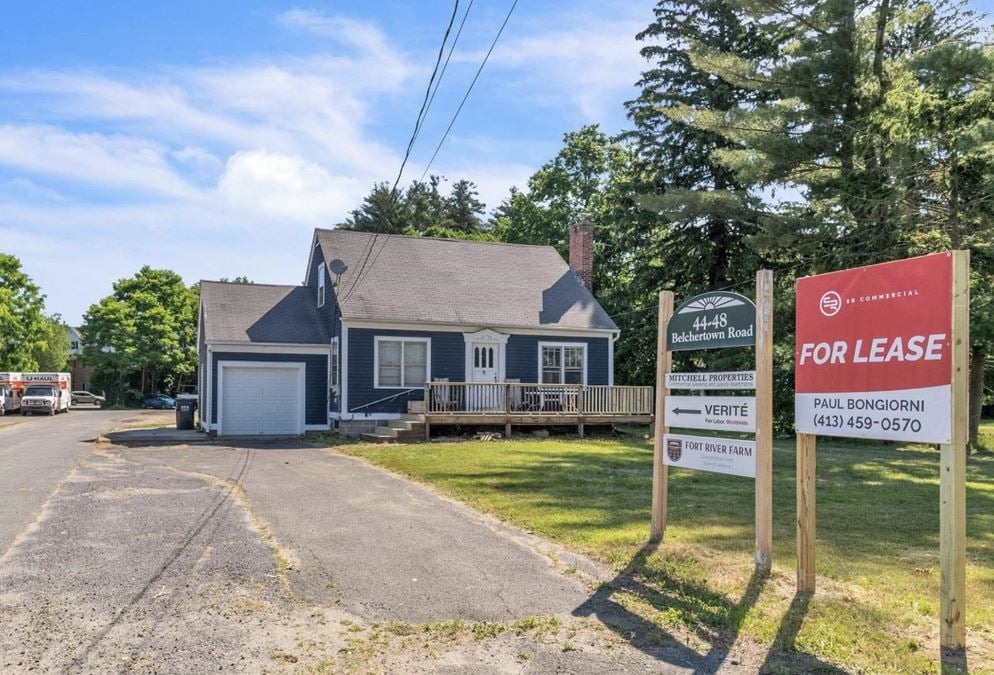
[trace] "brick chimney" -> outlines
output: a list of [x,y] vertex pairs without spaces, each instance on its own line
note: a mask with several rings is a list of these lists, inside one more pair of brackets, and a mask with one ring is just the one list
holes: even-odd
[[593,226],[589,221],[586,216],[582,216],[580,221],[570,226],[569,231],[569,265],[579,276],[588,290],[593,292]]

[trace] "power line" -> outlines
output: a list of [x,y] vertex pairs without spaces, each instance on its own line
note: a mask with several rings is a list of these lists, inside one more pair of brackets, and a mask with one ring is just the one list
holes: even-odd
[[[390,203],[392,207],[396,202],[397,189],[405,167],[410,155],[433,96],[433,87],[437,91],[436,76],[440,85],[439,69],[446,45],[459,9],[459,0],[455,0],[451,16],[448,22],[425,93],[418,115],[401,164],[390,194]],[[379,235],[379,232],[373,234],[360,257],[361,262],[358,269],[353,277],[353,281],[345,295],[341,298],[341,302],[346,301],[355,290],[365,273],[367,265]],[[459,33],[463,29],[461,23]],[[464,14],[463,23],[466,23]],[[449,55],[451,57],[451,49]]]
[[402,162],[393,186],[392,194],[396,190],[411,152],[425,115],[428,104],[445,49],[446,45],[457,15],[459,6],[459,0],[455,0],[454,7],[442,40],[436,60],[415,125]]
[[[455,48],[465,25],[468,15],[474,4],[474,0],[470,0],[456,33],[451,44],[437,81],[431,95],[421,121],[423,123],[431,107],[445,74]],[[420,135],[420,125],[416,132],[415,137]]]
[[508,22],[519,0],[514,0],[487,52],[473,78],[442,137],[439,142],[434,151],[420,178],[423,181],[457,119],[463,107],[496,45]]

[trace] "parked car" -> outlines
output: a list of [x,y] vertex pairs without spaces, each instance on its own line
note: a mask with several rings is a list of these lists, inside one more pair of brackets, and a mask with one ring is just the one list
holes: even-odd
[[99,406],[105,403],[106,399],[104,396],[91,393],[87,391],[73,391],[71,394],[71,401],[73,405],[84,404],[90,404]]
[[175,409],[175,399],[165,394],[151,394],[146,396],[141,400],[140,405],[142,408],[153,409]]

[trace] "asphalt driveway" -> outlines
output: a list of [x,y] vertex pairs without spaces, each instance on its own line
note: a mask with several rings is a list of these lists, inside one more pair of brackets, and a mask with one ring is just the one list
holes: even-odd
[[108,411],[89,407],[52,417],[45,416],[25,417],[10,415],[0,418],[0,499],[0,555],[9,548],[15,537],[32,523],[51,494],[69,474],[77,463],[92,452],[93,442],[102,432],[119,426],[137,424],[155,416],[143,411]]
[[422,622],[459,619],[481,621],[515,619],[527,616],[570,612],[590,596],[587,584],[554,570],[549,558],[531,549],[514,531],[439,496],[420,486],[355,459],[304,445],[247,447],[203,447],[117,450],[118,455],[131,461],[223,478],[236,475],[254,515],[267,525],[294,567],[288,576],[294,594],[308,602],[334,603],[362,618]]
[[590,607],[599,570],[591,563],[358,460],[301,443],[127,448],[92,441],[112,427],[133,425],[141,413],[93,411],[0,428],[0,490],[18,497],[0,502],[0,671],[132,672],[293,671],[301,670],[417,672],[588,672],[675,671],[685,652],[636,649],[597,621],[573,616],[578,607]]

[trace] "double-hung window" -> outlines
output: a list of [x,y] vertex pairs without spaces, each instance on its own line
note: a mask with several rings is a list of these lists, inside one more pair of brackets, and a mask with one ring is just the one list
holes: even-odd
[[375,388],[411,388],[422,387],[430,377],[430,340],[426,338],[407,338],[377,337],[375,347],[376,351]]
[[557,344],[539,343],[540,352],[541,382],[547,384],[584,384],[586,380],[585,366],[586,362],[586,344]]
[[326,291],[325,286],[326,277],[325,270],[325,263],[319,263],[317,271],[317,306],[322,307],[325,303],[325,295]]

